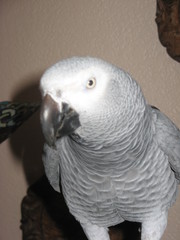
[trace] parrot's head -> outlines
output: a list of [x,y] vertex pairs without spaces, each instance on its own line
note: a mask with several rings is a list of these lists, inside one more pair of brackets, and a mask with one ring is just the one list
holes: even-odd
[[125,72],[117,67],[99,59],[88,57],[74,57],[59,62],[47,70],[43,75],[40,82],[40,88],[42,95],[41,120],[43,133],[48,144],[51,146],[55,145],[57,139],[66,135],[75,135],[86,140],[93,141],[93,139],[97,139],[102,142],[106,137],[111,135],[114,131],[124,131],[130,118],[133,119],[134,115],[144,108],[144,100],[139,87],[135,81]]

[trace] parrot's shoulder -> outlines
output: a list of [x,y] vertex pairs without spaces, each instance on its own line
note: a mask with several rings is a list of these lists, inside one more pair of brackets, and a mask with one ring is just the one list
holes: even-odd
[[[163,113],[157,108],[153,106],[149,106],[151,107],[152,117],[155,128],[156,132],[157,130],[157,136],[159,137],[163,137],[164,135],[165,139],[164,137],[165,142],[168,141],[167,137],[173,137],[180,141],[180,131],[176,125]],[[159,134],[161,135],[158,135]],[[179,144],[180,146],[180,143]]]
[[60,192],[60,174],[59,169],[60,171],[59,163],[60,165],[60,160],[58,152],[56,149],[50,147],[46,144],[44,144],[43,158],[42,156],[42,158],[45,170],[46,175],[51,185],[56,191]]
[[153,124],[154,128],[154,140],[158,145],[159,147],[168,157],[170,165],[174,172],[178,180],[180,180],[180,131],[176,125],[163,113],[158,109],[150,106],[151,107]]

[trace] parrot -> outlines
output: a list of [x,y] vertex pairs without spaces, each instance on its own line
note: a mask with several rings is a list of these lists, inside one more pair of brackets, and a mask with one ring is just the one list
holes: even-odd
[[175,201],[177,196],[180,179],[180,132],[177,126],[164,114],[158,109],[148,104],[137,81],[121,68],[98,58],[88,56],[82,57],[74,56],[60,61],[46,70],[40,80],[40,90],[42,97],[40,120],[45,141],[42,159],[46,175],[50,183],[55,190],[62,193],[70,212],[81,225],[88,240],[110,240],[109,227],[126,221],[137,222],[141,223],[141,240],[160,240],[167,226],[168,211]]

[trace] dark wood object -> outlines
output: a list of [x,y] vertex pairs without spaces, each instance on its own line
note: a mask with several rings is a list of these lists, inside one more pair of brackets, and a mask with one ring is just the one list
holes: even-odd
[[180,62],[180,0],[157,0],[157,1],[156,22],[158,27],[158,33],[160,41],[165,48],[166,46],[167,52],[173,59],[174,59],[179,62]]
[[[49,184],[45,176],[37,182],[28,189],[27,196],[23,199],[22,204],[22,221],[21,228],[23,232],[23,240],[87,240],[87,239],[80,225],[69,212],[64,200],[62,194],[55,192]],[[139,230],[141,226],[140,223],[125,222],[121,224],[110,228],[110,234],[111,240],[140,240],[140,234]]]

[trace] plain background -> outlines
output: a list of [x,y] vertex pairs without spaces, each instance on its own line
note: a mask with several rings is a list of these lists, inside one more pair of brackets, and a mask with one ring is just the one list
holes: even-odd
[[[167,55],[166,50],[159,42],[155,20],[156,6],[156,1],[143,0],[68,0],[0,0],[0,101],[9,100],[24,101],[28,100],[32,102],[41,100],[38,87],[40,78],[45,69],[59,60],[76,55],[81,56],[92,56],[102,58],[127,70],[140,84],[148,102],[159,108],[165,113],[180,127],[180,64],[172,59]],[[14,133],[12,137],[0,145],[0,239],[5,240],[13,239],[17,240],[21,239],[20,221],[21,217],[20,206],[22,199],[26,193],[27,187],[39,178],[43,172],[41,157],[42,146],[43,142],[39,122],[39,112]],[[168,226],[162,240],[178,240],[180,235],[180,195],[175,205],[170,209]]]

